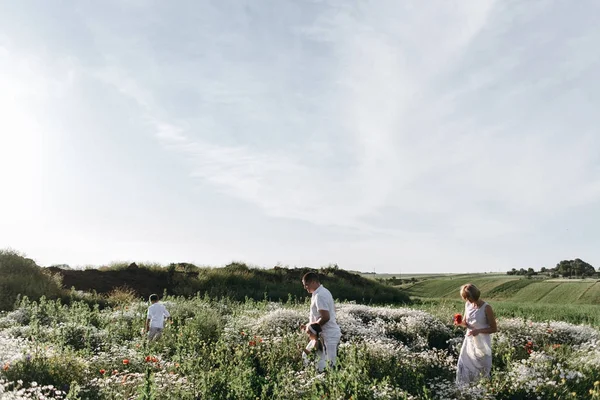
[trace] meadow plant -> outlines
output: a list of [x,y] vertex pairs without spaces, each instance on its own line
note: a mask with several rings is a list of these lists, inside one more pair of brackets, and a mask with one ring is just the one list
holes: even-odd
[[343,335],[336,368],[319,373],[311,362],[306,366],[301,356],[308,337],[297,328],[307,320],[307,304],[290,301],[283,303],[247,299],[243,302],[203,297],[179,298],[167,296],[164,300],[172,315],[159,341],[149,343],[141,331],[147,306],[146,301],[116,302],[102,310],[82,300],[65,305],[58,300],[20,300],[17,309],[0,316],[0,397],[10,399],[188,399],[465,399],[598,398],[600,393],[600,334],[596,328],[557,321],[534,321],[499,316],[499,332],[493,336],[494,366],[491,378],[459,390],[454,383],[457,358],[465,331],[452,326],[452,307],[444,316],[412,308],[371,307],[349,303],[338,304],[337,316]]

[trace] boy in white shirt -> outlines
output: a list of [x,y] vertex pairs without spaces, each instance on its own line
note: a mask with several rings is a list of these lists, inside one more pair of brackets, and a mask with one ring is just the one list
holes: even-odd
[[164,328],[164,322],[165,318],[169,318],[170,314],[163,304],[158,302],[159,300],[158,295],[153,294],[148,298],[151,304],[148,308],[147,317],[145,324],[145,331],[148,332],[148,337],[149,341],[157,340],[162,336],[162,332]]

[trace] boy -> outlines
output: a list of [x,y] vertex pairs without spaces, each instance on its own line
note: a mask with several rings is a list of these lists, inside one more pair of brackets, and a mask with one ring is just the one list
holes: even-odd
[[148,298],[151,304],[148,308],[147,317],[145,324],[145,331],[148,332],[148,337],[149,341],[157,340],[161,337],[164,326],[164,322],[165,318],[169,318],[170,314],[163,304],[158,302],[159,300],[158,295],[153,294]]

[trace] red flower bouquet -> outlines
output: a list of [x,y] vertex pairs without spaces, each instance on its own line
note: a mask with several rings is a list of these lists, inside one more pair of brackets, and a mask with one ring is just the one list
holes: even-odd
[[456,324],[461,324],[463,319],[461,314],[458,313],[454,315],[453,320]]

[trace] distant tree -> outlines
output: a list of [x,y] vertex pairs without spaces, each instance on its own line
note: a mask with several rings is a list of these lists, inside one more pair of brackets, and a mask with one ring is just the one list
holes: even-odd
[[569,260],[562,260],[556,265],[555,270],[557,273],[564,277],[569,277],[572,275],[572,271],[571,264]]
[[595,268],[591,265],[578,258],[574,260],[563,260],[558,263],[555,268],[554,271],[564,277],[583,277],[594,276],[596,272]]

